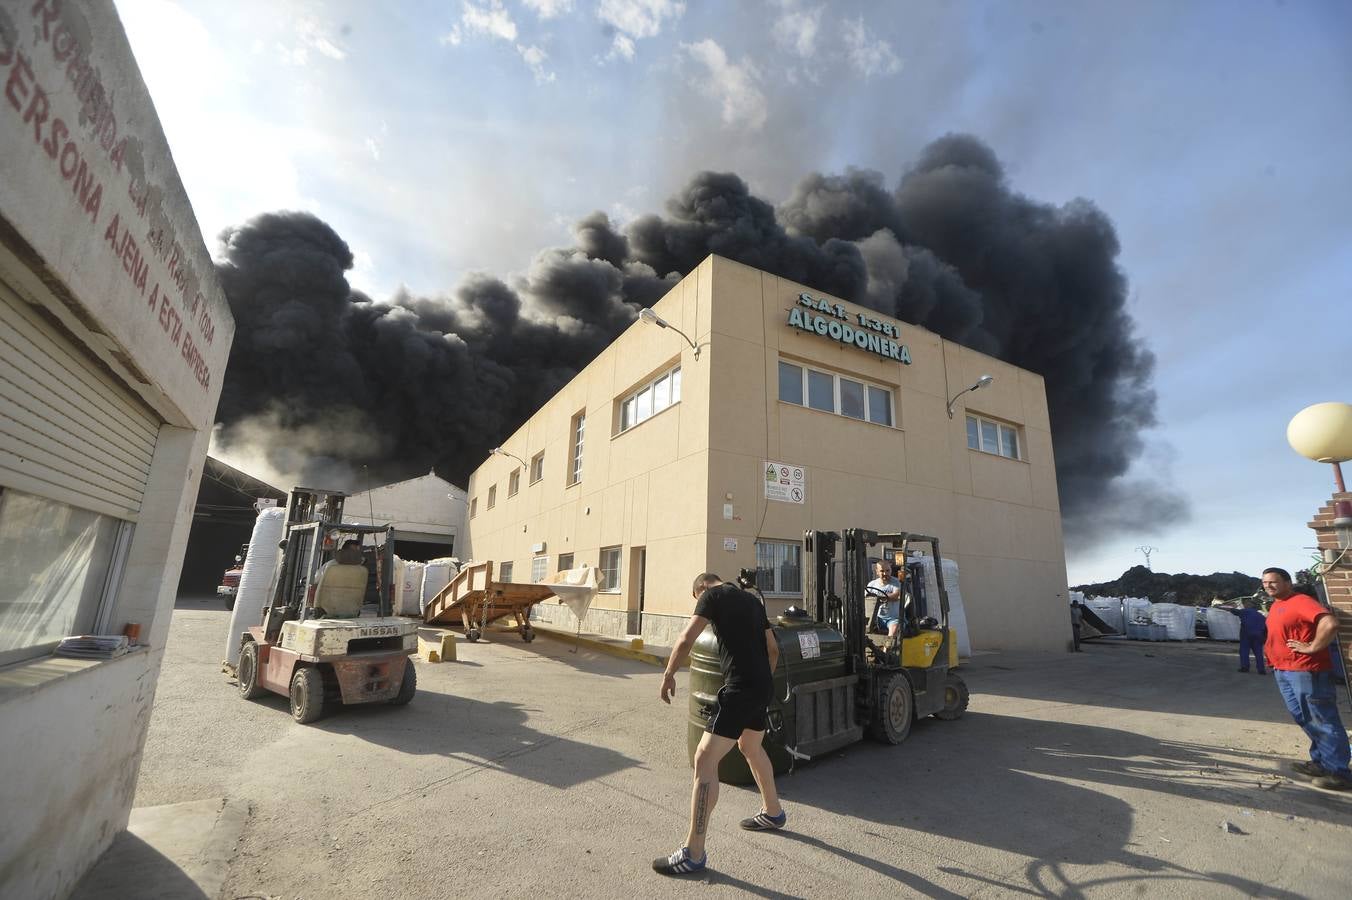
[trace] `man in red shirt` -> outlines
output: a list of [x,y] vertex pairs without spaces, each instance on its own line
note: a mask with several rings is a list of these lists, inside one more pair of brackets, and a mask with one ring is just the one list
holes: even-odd
[[1263,570],[1262,587],[1273,601],[1267,617],[1267,637],[1264,650],[1287,708],[1296,722],[1311,739],[1310,760],[1291,763],[1295,771],[1311,777],[1316,786],[1332,790],[1352,790],[1352,773],[1349,769],[1349,742],[1337,710],[1330,645],[1337,630],[1336,615],[1308,594],[1294,592],[1289,572],[1278,567]]

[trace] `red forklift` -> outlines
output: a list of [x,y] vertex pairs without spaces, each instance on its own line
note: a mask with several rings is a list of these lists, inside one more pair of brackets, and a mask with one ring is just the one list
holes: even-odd
[[[301,724],[312,723],[337,705],[384,703],[406,705],[416,693],[416,672],[409,658],[417,649],[417,622],[392,615],[394,556],[393,525],[361,525],[342,522],[344,493],[297,487],[288,500],[286,532],[271,597],[262,622],[241,635],[241,650],[236,673],[240,694],[246,699],[256,699],[269,691],[289,698],[292,717]],[[363,564],[363,546],[369,538],[377,552],[378,599],[374,616],[362,613],[370,571]]]

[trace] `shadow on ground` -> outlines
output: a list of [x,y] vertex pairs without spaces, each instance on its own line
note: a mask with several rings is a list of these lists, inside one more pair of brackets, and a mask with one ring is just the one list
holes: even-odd
[[100,859],[84,877],[71,895],[71,900],[120,900],[128,895],[124,892],[130,879],[141,886],[136,895],[140,900],[207,900],[207,896],[190,876],[172,860],[135,835],[124,830]]

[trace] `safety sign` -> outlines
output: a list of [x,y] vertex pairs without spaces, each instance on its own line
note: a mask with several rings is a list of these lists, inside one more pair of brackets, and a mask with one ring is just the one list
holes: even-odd
[[803,467],[779,462],[766,461],[764,465],[765,497],[769,500],[799,504],[805,503],[806,486],[805,471]]

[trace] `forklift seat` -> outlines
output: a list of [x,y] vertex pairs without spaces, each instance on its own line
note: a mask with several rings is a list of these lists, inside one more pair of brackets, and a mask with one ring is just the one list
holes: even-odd
[[365,566],[338,563],[329,563],[321,569],[316,584],[313,606],[323,610],[326,616],[338,618],[354,618],[360,615],[369,579],[369,572]]

